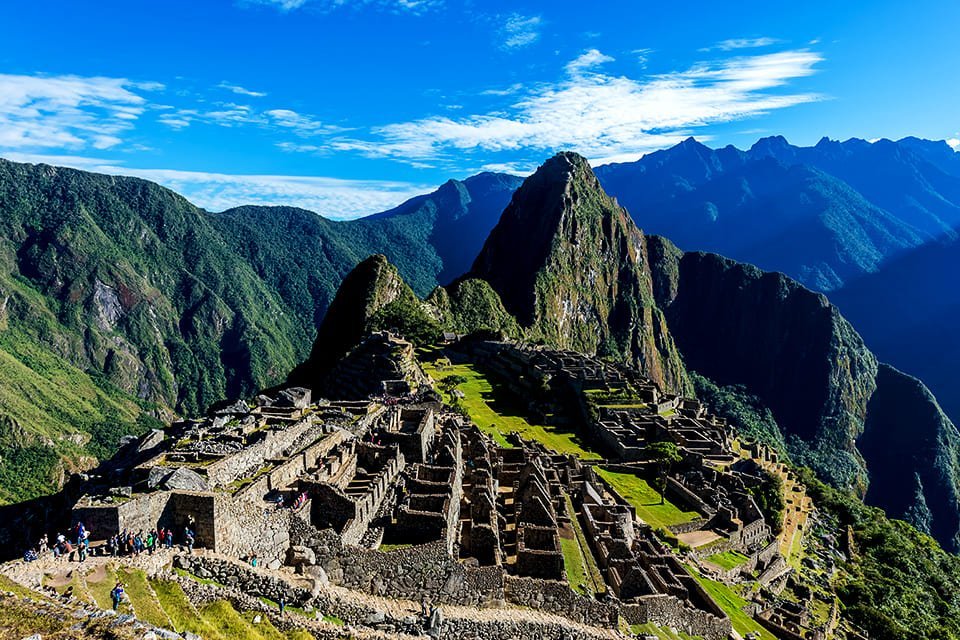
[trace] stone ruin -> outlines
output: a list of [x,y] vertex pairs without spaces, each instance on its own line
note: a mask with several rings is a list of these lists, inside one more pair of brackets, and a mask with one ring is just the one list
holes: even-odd
[[[502,447],[469,421],[420,391],[427,381],[407,343],[388,333],[371,335],[335,369],[328,388],[343,392],[333,400],[314,399],[309,389],[289,388],[223,407],[203,419],[179,422],[165,432],[154,432],[125,446],[126,464],[104,477],[92,478],[72,514],[98,536],[157,527],[195,528],[197,545],[234,558],[256,555],[273,569],[288,561],[302,572],[319,565],[331,583],[379,595],[479,606],[507,603],[548,610],[578,622],[610,628],[621,618],[635,625],[650,622],[714,640],[728,637],[730,620],[630,504],[587,463],[510,435]],[[651,478],[641,450],[651,441],[673,441],[683,454],[683,461],[667,480],[666,495],[699,518],[672,528],[674,533],[707,532],[724,547],[750,554],[750,569],[782,579],[784,566],[764,518],[750,494],[758,470],[736,460],[727,423],[707,414],[697,401],[662,394],[638,373],[581,354],[496,342],[469,345],[474,359],[530,399],[532,410],[563,417],[604,447],[609,468]],[[594,567],[599,585],[570,585],[562,544],[573,532],[582,532],[584,561]]]

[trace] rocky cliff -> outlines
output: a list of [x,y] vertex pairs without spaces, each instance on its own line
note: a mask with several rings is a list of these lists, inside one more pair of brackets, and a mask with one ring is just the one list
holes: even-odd
[[561,153],[546,162],[520,187],[489,236],[469,275],[487,281],[502,299],[505,308],[516,317],[529,338],[565,348],[633,361],[665,390],[689,391],[690,383],[663,316],[654,299],[652,278],[643,233],[635,226],[628,213],[604,192],[586,160],[573,153]]

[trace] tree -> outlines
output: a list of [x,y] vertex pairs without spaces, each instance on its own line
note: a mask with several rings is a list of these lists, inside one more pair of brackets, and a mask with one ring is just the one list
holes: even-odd
[[664,504],[665,500],[666,480],[674,464],[678,463],[683,459],[679,449],[675,443],[671,442],[662,441],[648,444],[644,450],[647,458],[657,466],[658,474],[658,489],[660,493],[660,504]]

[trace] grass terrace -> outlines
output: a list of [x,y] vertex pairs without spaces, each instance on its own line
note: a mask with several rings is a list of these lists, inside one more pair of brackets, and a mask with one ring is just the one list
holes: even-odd
[[575,433],[550,426],[532,424],[524,417],[515,403],[511,403],[509,392],[500,385],[492,383],[471,363],[447,364],[437,359],[421,362],[425,371],[437,383],[447,376],[456,375],[461,376],[467,380],[454,388],[463,394],[462,398],[452,397],[448,399],[452,404],[461,406],[470,419],[484,432],[491,436],[500,447],[511,447],[504,436],[515,431],[524,438],[538,442],[548,448],[562,454],[572,454],[586,460],[598,460],[600,456],[587,448]]
[[725,570],[730,570],[745,564],[749,559],[749,557],[739,552],[732,550],[714,554],[705,559]]
[[606,584],[580,525],[575,509],[569,496],[565,496],[567,514],[570,520],[570,526],[560,530],[560,541],[568,583],[573,590],[584,595],[591,595],[606,592]]
[[611,487],[634,507],[639,518],[654,528],[664,528],[689,522],[699,518],[700,514],[695,511],[685,511],[676,505],[665,499],[661,505],[661,494],[648,484],[646,480],[630,473],[614,472],[602,467],[595,467],[598,474],[609,483]]
[[692,567],[686,566],[687,570],[700,584],[729,617],[734,629],[741,637],[749,633],[756,633],[761,640],[778,640],[742,609],[749,604],[730,587],[702,576]]
[[701,636],[692,636],[672,629],[667,627],[659,627],[651,623],[647,623],[639,625],[630,625],[630,632],[636,635],[650,635],[654,636],[660,640],[698,640]]

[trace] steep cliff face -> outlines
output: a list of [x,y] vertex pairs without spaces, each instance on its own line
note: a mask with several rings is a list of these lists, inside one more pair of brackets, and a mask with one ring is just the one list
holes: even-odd
[[666,240],[656,239],[653,253],[658,258],[653,271],[662,273],[658,302],[666,312],[669,327],[689,367],[720,384],[743,384],[769,406],[784,432],[798,440],[795,450],[802,454],[804,444],[813,450],[810,460],[821,474],[835,483],[865,487],[865,471],[853,442],[863,431],[867,403],[874,390],[877,362],[858,335],[824,296],[811,292],[782,274],[770,273],[711,254],[697,253],[680,254],[667,248]]
[[529,338],[564,348],[631,360],[666,390],[689,391],[689,381],[662,314],[655,303],[644,236],[621,207],[603,191],[585,158],[565,152],[547,161],[516,193],[488,238],[469,276],[486,280],[499,295],[506,309],[517,318]]
[[647,238],[657,304],[665,311],[670,332],[690,369],[721,385],[739,385],[769,408],[794,462],[814,469],[820,477],[837,486],[850,487],[863,494],[868,503],[883,508],[890,516],[905,519],[934,536],[947,548],[960,550],[960,435],[923,383],[877,361],[856,331],[827,299],[779,273],[769,273],[713,254],[681,252],[662,237]]
[[960,476],[960,433],[940,409],[938,403],[922,382],[887,365],[881,364],[876,377],[876,390],[869,402],[865,431],[857,443],[869,470],[870,484],[866,497],[868,503],[880,506],[892,517],[903,519],[936,538],[947,548],[955,551],[960,550],[960,492],[957,487]]

